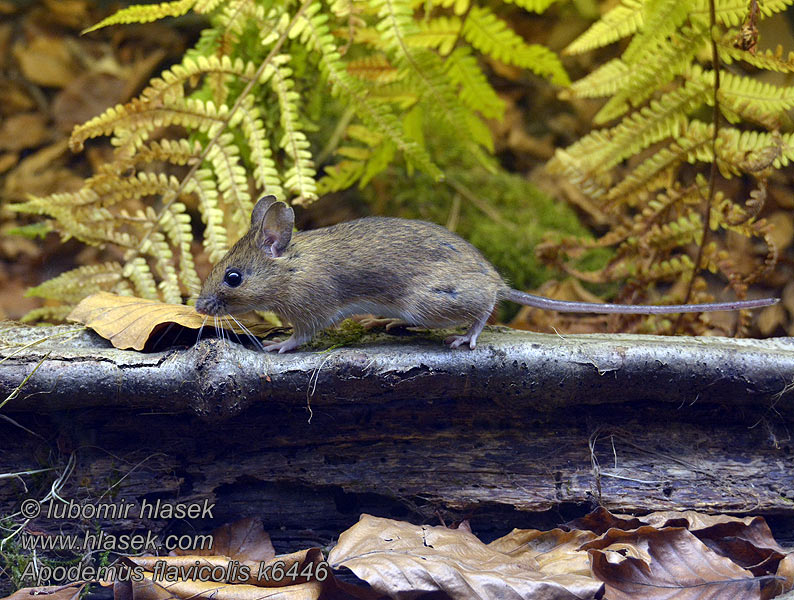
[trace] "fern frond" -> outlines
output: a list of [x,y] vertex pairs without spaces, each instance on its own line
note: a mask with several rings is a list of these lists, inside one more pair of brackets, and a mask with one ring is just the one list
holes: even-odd
[[217,179],[218,190],[222,196],[224,203],[234,207],[233,213],[237,226],[244,231],[248,224],[247,219],[253,208],[253,203],[249,191],[247,173],[245,168],[241,163],[238,146],[234,143],[234,135],[228,132],[221,135],[216,144],[208,151],[207,160],[211,164]]
[[145,259],[141,256],[135,256],[126,262],[122,271],[122,276],[131,282],[136,296],[146,299],[159,300],[159,296],[156,282],[150,268]]
[[594,98],[614,95],[629,83],[629,79],[633,76],[632,69],[625,64],[621,59],[617,58],[605,63],[584,77],[574,82],[567,88],[560,92],[560,97],[566,99],[571,97],[588,98]]
[[454,84],[460,86],[460,100],[470,108],[479,111],[484,117],[500,119],[504,116],[505,103],[495,92],[481,71],[475,57],[471,53],[468,48],[460,47],[450,54],[445,61],[446,70],[450,81]]
[[381,83],[390,83],[399,80],[405,76],[398,68],[391,64],[386,56],[382,54],[377,54],[363,58],[349,61],[346,68],[349,74],[359,79],[369,81]]
[[269,80],[278,98],[283,135],[280,144],[293,163],[284,176],[284,186],[296,195],[293,202],[302,205],[308,204],[317,198],[316,183],[314,177],[316,175],[310,150],[310,143],[302,130],[297,104],[301,97],[294,89],[294,83],[291,78],[292,70],[287,66],[289,55],[282,55],[271,60],[271,67],[263,73],[263,80]]
[[[189,295],[197,293],[201,288],[201,281],[196,271],[192,250],[192,243],[193,237],[190,217],[186,212],[186,206],[179,202],[173,202],[163,212],[160,218],[159,224],[170,242],[170,246],[177,248],[179,252],[179,267],[178,280],[185,285]],[[181,302],[181,296],[177,302]]]
[[694,264],[691,258],[684,254],[661,262],[648,265],[641,265],[637,270],[636,275],[638,279],[647,281],[672,280],[683,274],[688,274],[694,272]]
[[711,87],[707,81],[697,78],[686,82],[683,87],[674,89],[656,100],[652,100],[648,106],[627,116],[614,128],[600,133],[610,141],[602,146],[598,152],[581,158],[587,162],[592,170],[609,170],[626,158],[634,155],[655,143],[668,138],[677,138],[686,128],[688,123],[687,114],[707,101]]
[[544,13],[550,5],[558,0],[505,0],[506,3],[513,4],[522,8],[525,10],[537,13]]
[[599,47],[605,46],[637,32],[643,25],[643,0],[623,0],[620,4],[609,11],[563,50],[563,54],[580,54]]
[[343,160],[336,164],[325,167],[324,176],[317,182],[318,192],[322,195],[346,189],[356,183],[363,175],[366,164],[363,160]]
[[227,230],[224,224],[224,213],[219,207],[218,198],[219,194],[212,170],[208,169],[198,169],[195,178],[185,190],[196,195],[205,227],[203,238],[203,246],[207,251],[211,262],[216,263],[225,255],[229,248]]
[[371,127],[375,128],[394,143],[411,165],[427,173],[435,179],[441,179],[442,173],[430,158],[426,150],[403,136],[400,122],[387,106],[366,101],[366,92],[361,83],[352,78],[346,71],[327,25],[327,16],[317,12],[321,7],[317,4],[313,4],[307,10],[303,18],[297,22],[293,30],[295,36],[301,38],[320,54],[320,68],[331,85],[333,93],[342,96],[354,105],[361,118]]
[[754,53],[735,47],[734,44],[728,41],[722,40],[719,44],[719,49],[720,57],[729,65],[736,61],[742,61],[759,69],[776,71],[783,73],[789,73],[794,72],[794,52],[790,52],[787,56],[783,57],[783,48],[779,44],[774,51],[768,49],[762,53]]
[[621,57],[624,62],[631,64],[641,57],[644,57],[657,46],[663,43],[686,21],[691,7],[688,2],[677,0],[644,0],[643,7],[643,26],[632,39]]
[[[794,107],[794,87],[788,86],[778,86],[760,81],[749,77],[726,72],[721,79],[719,94],[720,108],[727,112],[732,113],[734,122],[740,118],[762,124],[769,129],[778,129],[781,125],[782,114]],[[709,83],[713,86],[713,72],[709,78]]]
[[607,196],[608,200],[615,200],[634,191],[656,187],[651,183],[656,182],[661,174],[666,179],[673,168],[685,161],[692,162],[698,160],[709,161],[712,126],[699,121],[692,121],[687,124],[687,130],[680,135],[676,141],[663,148],[644,161],[632,171],[617,185],[610,190]]
[[630,106],[638,106],[645,102],[655,91],[672,80],[686,69],[694,57],[707,42],[709,30],[704,25],[682,27],[672,40],[658,43],[648,50],[648,55],[637,59],[628,65],[632,71],[632,77],[627,81],[627,85],[617,92],[602,108],[594,118],[595,123],[605,123],[625,113]]
[[461,19],[456,16],[440,16],[435,18],[422,21],[419,24],[419,30],[410,35],[410,46],[417,47],[434,48],[438,50],[440,54],[445,55],[450,53],[459,37],[462,25]]
[[171,125],[183,125],[187,127],[200,128],[195,123],[210,119],[204,126],[206,130],[223,115],[223,105],[219,110],[213,102],[184,97],[184,86],[193,78],[209,74],[230,75],[247,82],[255,75],[256,67],[253,63],[227,57],[199,57],[195,58],[186,57],[183,62],[162,73],[160,77],[154,78],[140,96],[125,104],[112,107],[96,117],[73,129],[70,139],[70,148],[75,152],[82,150],[84,143],[87,139],[114,134],[120,141],[116,144],[128,143],[127,136],[136,136],[141,139],[140,132]]
[[487,7],[473,6],[470,11],[463,27],[463,37],[481,52],[505,63],[528,69],[539,75],[549,78],[552,83],[565,86],[570,85],[570,80],[558,57],[546,47],[534,44],[528,44],[491,11]]
[[201,143],[197,141],[191,142],[183,138],[175,140],[165,139],[152,141],[151,143],[142,146],[137,152],[134,158],[134,163],[139,165],[161,161],[168,162],[175,165],[184,165],[199,157],[201,153],[202,149]]
[[[737,27],[741,25],[747,16],[748,4],[742,0],[715,0],[715,15],[718,23],[731,27]],[[776,13],[783,12],[794,0],[766,0],[757,4],[762,17],[768,17]],[[697,0],[691,9],[689,18],[692,22],[709,23],[709,5],[708,0]]]
[[252,166],[252,174],[257,184],[263,192],[274,195],[281,200],[286,198],[276,164],[259,110],[254,105],[254,96],[247,97],[240,113],[242,118],[241,123],[241,129],[244,135],[250,151],[249,160]]
[[19,320],[24,323],[33,322],[43,323],[52,322],[62,322],[67,320],[68,315],[72,312],[73,308],[71,305],[62,306],[46,306],[31,310]]
[[91,27],[84,29],[82,33],[84,34],[112,25],[121,24],[144,23],[150,22],[167,17],[175,17],[184,15],[191,10],[198,0],[174,0],[174,1],[148,5],[133,5],[120,10]]
[[117,262],[107,262],[102,264],[82,266],[68,271],[27,290],[25,296],[49,299],[57,299],[71,303],[77,303],[87,295],[101,291],[112,291],[121,280],[122,265]]
[[429,7],[427,8],[438,7],[448,9],[452,9],[454,14],[458,16],[462,16],[468,11],[471,4],[471,0],[412,0],[418,5]]

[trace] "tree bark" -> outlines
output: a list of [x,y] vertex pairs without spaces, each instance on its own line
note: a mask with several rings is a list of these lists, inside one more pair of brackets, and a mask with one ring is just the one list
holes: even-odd
[[[749,340],[639,336],[554,336],[493,328],[485,331],[476,351],[446,349],[437,334],[372,335],[353,347],[273,356],[211,338],[187,348],[148,353],[115,350],[92,332],[76,328],[8,327],[0,333],[0,399],[9,396],[35,368],[36,372],[0,410],[0,474],[50,468],[45,473],[0,479],[0,514],[11,514],[26,497],[41,498],[74,460],[59,496],[92,503],[153,500],[214,503],[213,520],[181,522],[136,517],[99,520],[95,525],[110,531],[203,531],[246,515],[261,515],[280,552],[331,541],[363,512],[425,522],[472,517],[475,532],[486,538],[523,526],[551,527],[601,504],[614,511],[637,512],[676,509],[772,515],[784,541],[794,520],[794,457],[789,432],[793,418],[794,346],[791,339]],[[34,526],[45,531],[83,531],[85,521],[38,519]]]

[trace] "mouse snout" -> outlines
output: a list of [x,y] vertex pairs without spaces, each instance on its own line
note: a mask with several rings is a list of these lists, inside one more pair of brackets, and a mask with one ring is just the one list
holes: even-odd
[[213,316],[218,316],[226,314],[226,310],[222,301],[216,295],[211,295],[207,296],[200,296],[197,300],[195,306],[196,311],[202,314]]

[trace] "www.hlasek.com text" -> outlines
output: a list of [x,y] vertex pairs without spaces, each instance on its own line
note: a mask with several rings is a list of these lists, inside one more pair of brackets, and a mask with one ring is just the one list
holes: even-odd
[[204,550],[208,551],[212,549],[214,540],[212,535],[204,534],[168,535],[161,540],[154,532],[127,534],[111,534],[101,530],[97,532],[87,532],[80,534],[36,535],[25,532],[20,533],[19,544],[25,550],[53,551],[66,550],[75,552],[106,551],[129,553],[156,552],[161,549],[168,551],[176,550],[187,551]]

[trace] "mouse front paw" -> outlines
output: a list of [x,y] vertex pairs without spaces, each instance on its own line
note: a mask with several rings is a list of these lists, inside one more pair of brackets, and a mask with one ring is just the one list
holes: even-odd
[[264,350],[268,352],[272,352],[285,353],[296,349],[301,343],[293,336],[285,340],[279,342],[268,340],[262,341],[265,345]]

